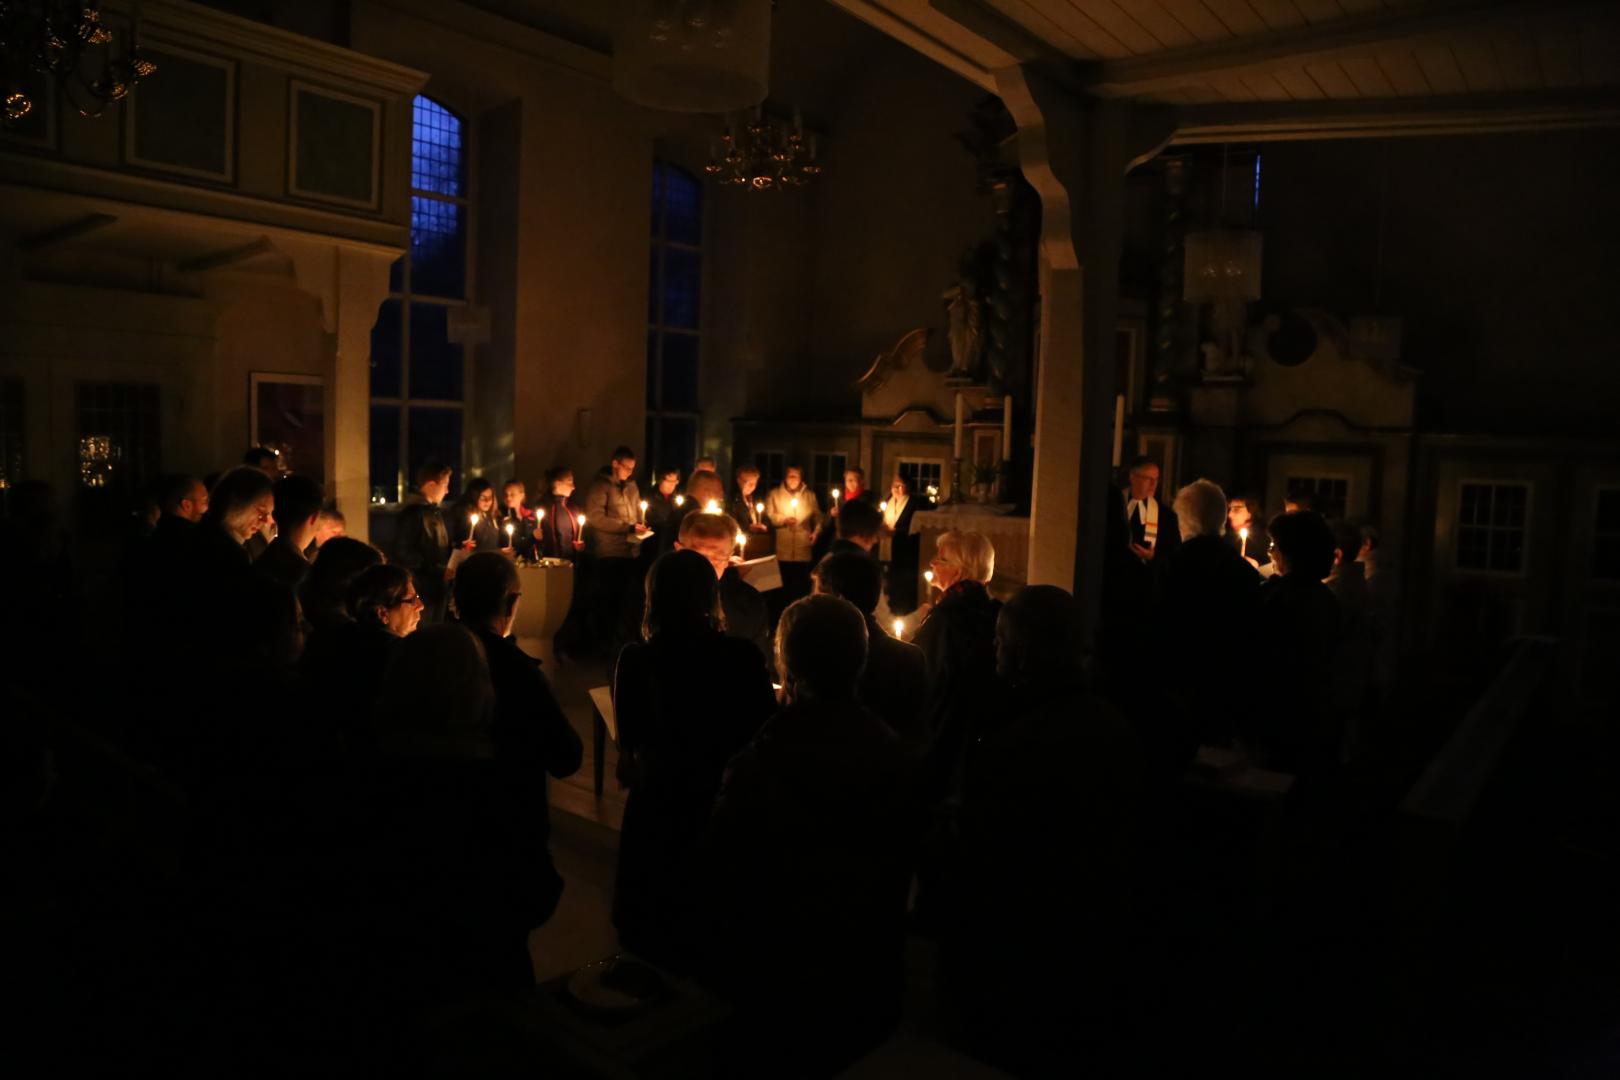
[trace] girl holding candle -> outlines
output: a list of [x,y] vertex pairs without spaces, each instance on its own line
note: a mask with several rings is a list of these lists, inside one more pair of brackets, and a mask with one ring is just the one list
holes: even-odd
[[495,516],[496,500],[493,486],[489,480],[479,477],[469,480],[460,501],[446,516],[453,543],[469,551],[502,551],[506,546],[506,538]]
[[822,515],[816,495],[804,482],[802,468],[793,466],[786,469],[784,483],[772,490],[765,501],[765,518],[775,530],[777,557],[781,566],[783,589],[772,591],[780,593],[782,606],[809,593],[810,571],[814,538]]

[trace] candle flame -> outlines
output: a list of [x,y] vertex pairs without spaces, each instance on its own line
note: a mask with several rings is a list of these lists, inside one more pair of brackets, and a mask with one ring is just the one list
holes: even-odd
[[880,503],[880,512],[886,512],[888,504],[887,500]]
[[1244,540],[1248,539],[1250,532],[1249,527],[1241,527],[1239,531],[1240,538]]
[[546,510],[542,509],[536,512],[536,517],[537,521],[543,521],[546,514]]
[[508,523],[505,527],[506,532],[509,538],[513,536],[515,532],[515,524]]
[[836,500],[840,497],[841,491],[837,488],[833,488],[830,493],[832,498]]
[[746,546],[746,534],[739,531],[736,535],[736,542],[739,548]]
[[905,627],[904,620],[900,618],[896,618],[893,623],[893,636],[902,639]]
[[684,505],[685,499],[684,495],[680,495],[676,495],[674,500],[677,507],[680,507]]
[[926,570],[924,574],[925,581],[929,584],[933,583],[935,576],[933,570]]
[[717,514],[721,512],[720,504],[715,500],[710,499],[705,505],[703,513],[710,514]]
[[763,514],[765,509],[765,506],[763,502],[757,502],[755,505],[755,509],[756,513]]
[[649,504],[646,500],[642,500],[639,504],[640,509],[644,512],[649,508]]
[[475,527],[478,522],[479,514],[475,513],[469,514],[469,520],[470,526]]
[[582,530],[586,524],[586,515],[580,514],[577,518],[578,525]]

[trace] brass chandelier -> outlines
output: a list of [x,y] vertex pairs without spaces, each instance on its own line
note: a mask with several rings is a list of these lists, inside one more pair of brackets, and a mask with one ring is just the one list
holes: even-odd
[[[101,22],[99,0],[0,0],[0,122],[12,127],[32,112],[36,102],[23,86],[24,75],[30,70],[54,78],[82,116],[99,116],[109,104],[126,97],[140,80],[154,74],[157,66],[140,55],[132,38],[120,55],[113,47],[116,35]],[[86,60],[100,52],[99,72],[86,74]]]
[[796,109],[792,125],[767,117],[757,105],[751,113],[738,117],[728,117],[724,132],[711,141],[711,154],[704,170],[724,185],[745,186],[751,190],[764,191],[803,186],[823,171],[818,160],[816,134],[805,132],[802,117]]

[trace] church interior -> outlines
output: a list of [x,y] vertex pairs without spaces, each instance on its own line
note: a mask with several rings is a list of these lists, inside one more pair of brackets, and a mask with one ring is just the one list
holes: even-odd
[[[201,990],[222,963],[170,912],[194,901],[198,795],[146,752],[146,708],[229,722],[283,700],[211,679],[184,652],[142,651],[122,575],[142,497],[165,476],[216,477],[257,446],[317,484],[345,534],[395,558],[425,469],[448,467],[450,493],[516,479],[536,507],[563,470],[585,491],[630,448],[643,500],[667,473],[755,471],[761,499],[795,475],[829,512],[861,487],[915,501],[913,562],[887,561],[879,620],[909,641],[924,625],[896,596],[933,593],[933,565],[966,529],[994,544],[993,598],[1050,585],[1072,594],[1087,671],[1107,671],[1119,642],[1118,531],[1137,527],[1135,473],[1152,468],[1161,508],[1202,479],[1265,520],[1300,508],[1361,539],[1337,550],[1388,588],[1366,728],[1326,798],[1204,746],[1165,796],[1164,871],[1106,1009],[1062,977],[1003,988],[1066,1037],[1055,1060],[956,1039],[921,899],[909,915],[903,1016],[885,1037],[830,1071],[732,1054],[736,1029],[718,998],[683,981],[629,1018],[573,1005],[557,987],[625,949],[610,918],[628,771],[600,660],[561,646],[572,565],[527,567],[512,637],[536,658],[584,750],[579,772],[549,780],[550,841],[563,899],[528,940],[536,991],[441,1017],[429,1072],[556,1068],[565,1076],[1160,1076],[1225,1065],[1267,1076],[1605,1076],[1619,1066],[1620,688],[1620,356],[1613,313],[1620,239],[1620,6],[1583,0],[111,0],[13,0],[0,20],[0,510],[22,522],[26,492],[50,490],[74,575],[42,621],[21,606],[40,581],[6,531],[8,798],[9,935],[22,949],[37,1061],[245,1070],[261,1054],[295,1068],[363,1065],[309,1036],[295,975],[234,1007]],[[1231,646],[1201,692],[1256,714],[1287,709],[1288,661],[1256,640]],[[1089,869],[1031,819],[1016,850],[1090,884]],[[226,917],[243,964],[266,964],[274,912]],[[1078,790],[1091,771],[1029,762],[1027,782]],[[1227,610],[1184,611],[1207,641],[1243,635]],[[1175,682],[1165,657],[1134,654],[1111,668]],[[268,783],[232,785],[231,805],[269,804]]]

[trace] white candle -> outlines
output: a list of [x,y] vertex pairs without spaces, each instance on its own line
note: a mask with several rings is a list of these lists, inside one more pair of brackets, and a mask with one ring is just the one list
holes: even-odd
[[675,504],[678,508],[684,506],[685,499],[683,495],[675,495]]
[[646,520],[646,513],[650,504],[645,500],[639,501],[640,517],[641,524],[645,524]]
[[898,639],[902,639],[904,632],[904,620],[900,618],[896,618],[893,622],[893,636]]
[[841,493],[839,489],[834,487],[830,492],[832,504],[835,510]]
[[515,525],[509,522],[505,527],[508,540],[508,547],[512,546],[515,532]]
[[1011,394],[1006,394],[1003,398],[1003,461],[1010,461],[1013,455],[1012,432],[1012,416],[1013,408]]
[[1240,556],[1246,557],[1246,550],[1247,540],[1249,536],[1249,527],[1243,527],[1239,529],[1240,543]]
[[880,503],[880,512],[885,512],[886,514],[888,504],[887,500]]
[[579,529],[583,530],[586,525],[586,516],[582,514],[577,516],[577,522]]
[[545,510],[541,509],[541,510],[536,511],[536,521],[543,521],[546,514]]
[[924,572],[925,582],[931,586],[935,577],[933,570],[928,570]]
[[799,501],[797,497],[795,497],[790,500],[790,512],[796,517],[799,507]]
[[955,395],[954,412],[953,457],[959,461],[963,456],[963,443],[965,412],[965,404],[964,397],[961,391],[957,391]]
[[747,537],[743,532],[739,531],[735,538],[738,550],[738,556],[743,557],[745,550]]
[[719,502],[715,500],[710,500],[705,504],[704,513],[709,514],[718,514],[722,511]]
[[758,523],[764,513],[765,507],[764,502],[756,502],[754,505],[755,523]]
[[1125,399],[1124,394],[1116,395],[1113,435],[1112,460],[1113,467],[1118,468],[1122,462],[1123,437],[1125,413]]

